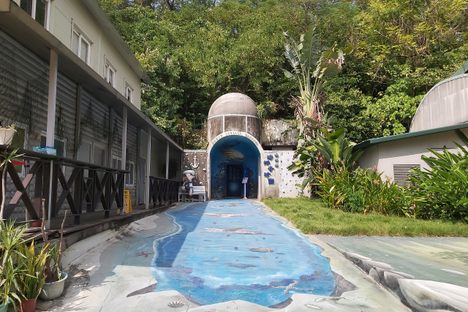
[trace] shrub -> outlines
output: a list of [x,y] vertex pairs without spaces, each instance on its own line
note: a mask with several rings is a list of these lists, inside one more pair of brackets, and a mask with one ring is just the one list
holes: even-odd
[[344,168],[340,168],[334,171],[325,170],[317,178],[319,190],[318,194],[329,208],[334,208],[350,212],[355,212],[368,213],[372,212],[384,214],[401,215],[411,216],[408,209],[408,199],[405,190],[401,187],[388,181],[383,181],[380,174],[372,170],[359,168],[353,171]]
[[457,144],[460,151],[454,154],[446,149],[440,152],[430,150],[433,156],[422,156],[422,159],[428,164],[429,169],[417,169],[413,171],[410,177],[411,185],[409,189],[414,204],[416,217],[427,219],[441,219],[468,222],[468,153],[467,149]]

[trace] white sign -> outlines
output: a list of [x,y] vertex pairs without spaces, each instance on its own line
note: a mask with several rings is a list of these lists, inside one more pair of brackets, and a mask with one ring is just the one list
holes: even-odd
[[248,182],[248,177],[244,177],[242,181],[242,184],[247,184]]

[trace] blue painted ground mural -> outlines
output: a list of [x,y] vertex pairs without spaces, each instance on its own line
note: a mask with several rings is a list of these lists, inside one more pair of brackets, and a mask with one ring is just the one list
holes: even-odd
[[250,200],[239,200],[235,199],[193,204],[184,209],[173,210],[168,213],[180,227],[177,233],[156,241],[156,255],[153,261],[153,270],[157,283],[157,291],[174,289],[180,292],[196,303],[209,304],[232,300],[244,300],[266,306],[276,305],[286,301],[295,293],[308,293],[322,295],[329,295],[334,291],[335,285],[334,277],[327,259],[321,255],[319,247],[312,244],[304,237],[286,226],[280,221],[264,213],[261,204]]

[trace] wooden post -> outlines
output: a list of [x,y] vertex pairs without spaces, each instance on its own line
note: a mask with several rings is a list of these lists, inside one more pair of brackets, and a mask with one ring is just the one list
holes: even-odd
[[[118,169],[126,170],[126,160],[127,140],[127,133],[128,123],[127,125],[128,118],[127,114],[128,115],[127,109],[124,105],[122,115],[122,134],[121,141],[122,139],[121,146],[121,168]],[[126,174],[124,174],[124,179],[122,191],[122,196],[125,188],[125,176]],[[123,210],[127,209],[126,208],[126,201],[123,201]],[[129,175],[130,175],[130,173],[126,173]]]
[[147,151],[146,160],[146,175],[145,180],[146,178],[145,185],[145,208],[149,210],[150,194],[150,183],[151,165],[152,135],[150,126],[149,125],[147,129],[148,135]]
[[47,228],[50,229],[51,227],[52,210],[54,209],[56,195],[54,196],[53,194],[56,190],[56,183],[54,183],[54,164],[53,160],[50,160],[49,165],[50,172],[49,173],[49,181],[48,194],[48,213],[47,224]]
[[108,133],[108,148],[107,167],[112,167],[112,160],[113,142],[113,125],[115,117],[115,113],[111,106],[110,108],[109,106],[109,114]]
[[76,93],[75,114],[75,121],[74,142],[74,158],[76,161],[77,157],[78,151],[81,141],[81,99],[82,89],[81,85],[77,85]]
[[166,167],[165,178],[168,179],[169,179],[169,170],[170,154],[169,156],[170,149],[169,142],[167,142],[166,145]]
[[58,54],[54,49],[50,49],[49,77],[48,94],[48,106],[47,121],[46,144],[47,147],[54,147],[55,133],[56,109],[56,103],[57,83],[58,61]]
[[127,113],[127,108],[123,106],[122,123],[122,142],[121,146],[122,150],[121,152],[122,156],[121,155],[122,160],[121,167],[120,169],[125,170],[126,168],[126,159],[127,139],[127,118],[128,120]]
[[135,174],[136,178],[135,197],[137,207],[140,203],[140,197],[142,186],[140,183],[141,182],[140,175],[141,170],[140,165],[140,157],[141,159],[140,150],[140,145],[141,129],[137,128],[136,149],[136,153]]

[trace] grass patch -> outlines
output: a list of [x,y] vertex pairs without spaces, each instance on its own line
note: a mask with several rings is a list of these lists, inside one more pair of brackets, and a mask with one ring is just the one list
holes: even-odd
[[459,236],[468,237],[468,225],[461,223],[454,223],[446,221],[432,220],[421,220],[409,218],[376,214],[366,214],[345,212],[340,210],[326,208],[320,200],[312,200],[305,198],[285,198],[281,199],[266,199],[264,202],[277,213],[291,221],[298,229],[307,234],[328,234],[348,236],[352,235],[401,236]]

